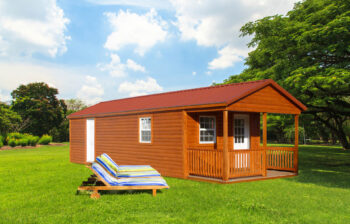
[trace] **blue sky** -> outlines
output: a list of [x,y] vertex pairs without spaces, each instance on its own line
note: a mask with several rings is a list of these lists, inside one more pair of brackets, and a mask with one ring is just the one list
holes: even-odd
[[88,104],[93,104],[101,101],[145,94],[207,86],[215,82],[221,82],[230,75],[241,73],[244,68],[244,59],[251,50],[246,47],[249,37],[239,38],[239,28],[246,23],[269,15],[284,14],[293,8],[294,0],[186,0],[157,1],[153,0],[79,0],[75,1],[65,0],[14,0],[0,3],[0,101],[11,101],[10,92],[21,84],[43,81],[60,90],[59,98],[80,98]]

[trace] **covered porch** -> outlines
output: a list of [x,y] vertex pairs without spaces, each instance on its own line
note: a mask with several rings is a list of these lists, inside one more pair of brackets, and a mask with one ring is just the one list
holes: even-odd
[[[228,108],[223,110],[196,112],[185,112],[187,126],[186,131],[185,174],[186,178],[212,182],[231,183],[260,180],[287,177],[295,176],[298,172],[298,123],[299,113],[293,114],[295,126],[295,141],[293,147],[279,147],[267,146],[267,112],[248,112],[231,110]],[[200,117],[215,117],[215,141],[209,144],[202,144],[200,140],[201,130]],[[199,135],[197,139],[193,134],[195,129],[199,129]],[[260,118],[262,115],[262,136],[260,136]],[[262,137],[262,145],[260,142],[260,137]],[[197,141],[200,144],[193,144]]]

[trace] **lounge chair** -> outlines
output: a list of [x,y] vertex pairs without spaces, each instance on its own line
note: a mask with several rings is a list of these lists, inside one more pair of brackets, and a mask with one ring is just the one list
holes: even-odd
[[[84,185],[85,181],[82,186],[78,187],[78,191],[82,190],[84,191],[88,190],[93,192],[90,197],[93,198],[100,198],[98,191],[109,190],[152,190],[152,195],[156,197],[156,191],[159,189],[165,189],[169,188],[166,182],[162,177],[142,178],[120,178],[118,179],[109,174],[100,164],[94,162],[90,168],[95,175],[96,176],[91,176],[96,179],[92,185]],[[89,183],[91,184],[91,177]]]
[[105,153],[103,153],[100,157],[117,172],[127,172],[144,171],[156,171],[154,168],[148,165],[119,165],[113,160]]
[[96,157],[96,162],[100,164],[103,168],[115,177],[120,178],[128,178],[133,177],[131,178],[138,177],[157,177],[161,176],[160,173],[155,170],[147,171],[139,171],[127,172],[123,172],[115,171],[105,160],[100,157]]

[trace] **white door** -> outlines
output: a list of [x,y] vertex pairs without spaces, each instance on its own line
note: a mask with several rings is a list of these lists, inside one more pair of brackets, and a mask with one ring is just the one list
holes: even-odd
[[234,129],[234,149],[240,150],[245,149],[250,149],[250,141],[249,143],[250,138],[250,134],[249,115],[239,114],[235,114],[234,117],[234,125],[233,123]]
[[87,119],[86,122],[86,154],[87,156],[86,161],[89,162],[94,162],[95,158],[95,120],[93,119]]

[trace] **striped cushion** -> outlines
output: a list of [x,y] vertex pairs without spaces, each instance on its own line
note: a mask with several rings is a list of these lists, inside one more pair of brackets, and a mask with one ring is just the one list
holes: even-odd
[[129,172],[116,172],[111,168],[109,164],[104,161],[101,157],[97,157],[96,160],[99,164],[109,172],[112,176],[120,178],[121,177],[146,177],[161,176],[159,175],[161,174],[156,171],[147,171]]
[[97,172],[99,176],[105,180],[106,182],[112,186],[168,186],[166,182],[162,177],[142,178],[122,178],[118,179],[112,176],[99,164],[95,162],[92,165],[92,169]]
[[100,156],[102,160],[103,160],[113,169],[117,172],[127,172],[144,171],[156,171],[154,168],[148,165],[119,165],[114,162],[106,153],[104,153]]

